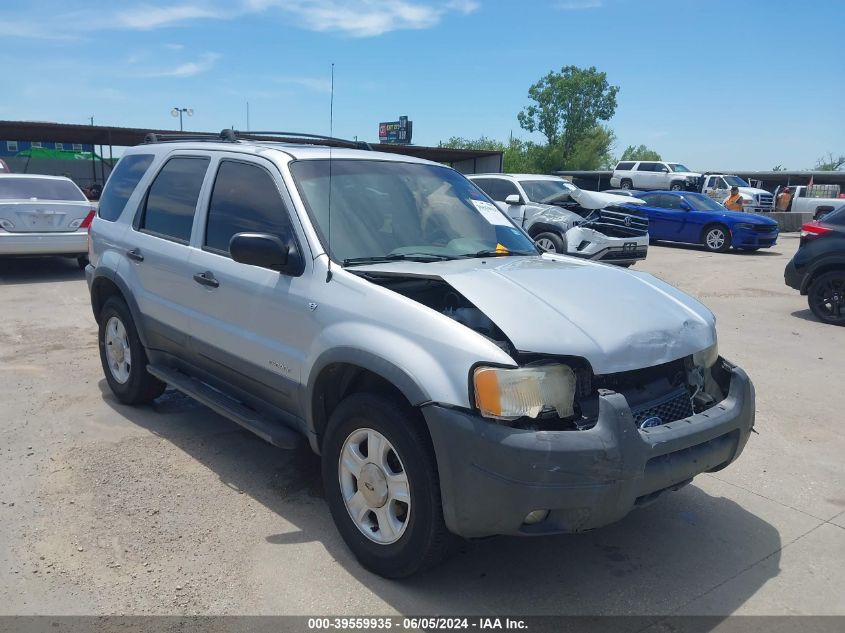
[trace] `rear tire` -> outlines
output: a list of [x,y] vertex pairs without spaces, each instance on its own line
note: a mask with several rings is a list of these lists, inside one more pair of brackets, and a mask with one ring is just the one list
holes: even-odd
[[349,548],[364,567],[377,574],[389,578],[407,577],[436,565],[448,555],[457,538],[447,530],[443,516],[438,473],[434,451],[423,420],[406,404],[369,393],[358,393],[345,398],[331,415],[322,448],[322,472],[327,502],[338,530]]
[[845,270],[835,270],[821,275],[812,280],[808,289],[808,305],[815,316],[824,323],[841,326],[845,326]]
[[622,179],[620,185],[621,188],[626,190],[630,190],[633,188],[633,184],[631,180],[629,179]]
[[539,248],[545,252],[557,253],[560,254],[566,254],[566,244],[565,237],[553,232],[542,232],[534,236],[535,243]]
[[106,301],[99,316],[99,330],[98,339],[101,361],[105,377],[111,390],[120,402],[133,405],[151,402],[164,392],[167,385],[147,372],[148,362],[145,349],[139,338],[130,312],[123,298],[113,296]]
[[714,225],[710,225],[704,228],[701,235],[701,242],[705,249],[711,252],[727,252],[731,246],[731,237],[730,232],[726,226],[719,224]]
[[81,256],[77,257],[77,263],[80,269],[85,269],[89,263],[88,257],[83,255],[84,256]]

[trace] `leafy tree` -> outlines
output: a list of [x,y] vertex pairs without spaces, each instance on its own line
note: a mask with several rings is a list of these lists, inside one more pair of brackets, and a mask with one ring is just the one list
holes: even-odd
[[505,151],[505,145],[499,141],[483,136],[478,139],[470,139],[452,136],[445,142],[441,142],[440,146],[446,148],[480,150]]
[[661,154],[651,149],[642,144],[638,146],[629,145],[625,150],[619,160],[622,161],[658,161],[662,160]]
[[772,171],[777,172],[782,171],[786,171],[786,168],[781,164],[776,164],[772,169]]
[[841,169],[845,166],[845,155],[834,156],[831,152],[828,152],[826,156],[821,157],[817,162],[814,168],[815,170],[824,171],[837,171]]
[[560,161],[566,165],[572,157],[578,143],[591,134],[601,122],[609,120],[614,115],[617,105],[616,96],[620,87],[608,85],[606,73],[598,71],[595,67],[584,68],[571,65],[563,67],[559,73],[551,72],[529,88],[528,97],[534,102],[517,114],[520,127],[530,132],[540,131],[546,138],[549,146],[555,146],[560,153]]

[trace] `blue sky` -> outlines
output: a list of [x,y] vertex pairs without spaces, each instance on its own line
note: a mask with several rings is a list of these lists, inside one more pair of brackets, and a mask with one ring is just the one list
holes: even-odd
[[414,122],[414,142],[430,146],[451,136],[507,138],[509,134],[536,139],[519,128],[515,115],[527,104],[527,88],[546,73],[569,64],[599,67],[620,90],[617,112],[610,124],[617,136],[617,154],[629,144],[644,143],[669,158],[699,169],[767,169],[779,163],[791,169],[809,168],[825,153],[845,154],[845,78],[843,70],[845,3],[840,0],[712,0],[169,0],[102,2],[75,0],[4,0],[0,6],[0,119],[86,123],[92,114],[98,124],[179,129],[169,110],[175,106],[194,108],[185,128],[205,131],[246,127],[246,101],[250,102],[251,128],[328,132],[330,66],[335,63],[335,135],[376,140],[378,122],[407,114]]

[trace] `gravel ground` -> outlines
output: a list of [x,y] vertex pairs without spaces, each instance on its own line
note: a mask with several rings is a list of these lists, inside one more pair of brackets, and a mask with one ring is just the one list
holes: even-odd
[[180,394],[169,391],[152,406],[133,408],[118,404],[105,386],[97,353],[94,322],[82,273],[67,259],[0,260],[0,614],[508,614],[845,614],[842,562],[845,558],[845,441],[840,427],[845,395],[836,388],[845,372],[845,330],[816,323],[801,296],[783,285],[782,268],[797,247],[797,238],[786,234],[774,251],[754,254],[709,254],[696,249],[654,246],[642,268],[701,299],[717,315],[721,353],[749,371],[758,391],[758,429],[739,462],[633,514],[614,526],[580,535],[532,539],[496,538],[466,544],[457,556],[428,574],[402,582],[385,581],[362,570],[341,543],[322,497],[318,459],[306,450],[292,452],[275,449]]

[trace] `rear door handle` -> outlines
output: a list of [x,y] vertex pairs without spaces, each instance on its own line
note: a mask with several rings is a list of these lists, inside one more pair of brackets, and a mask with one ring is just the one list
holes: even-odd
[[203,285],[215,288],[219,287],[219,282],[210,271],[205,271],[205,272],[193,274],[194,281]]
[[136,248],[131,250],[127,251],[126,255],[131,259],[138,262],[142,262],[144,259],[144,257],[139,249]]

